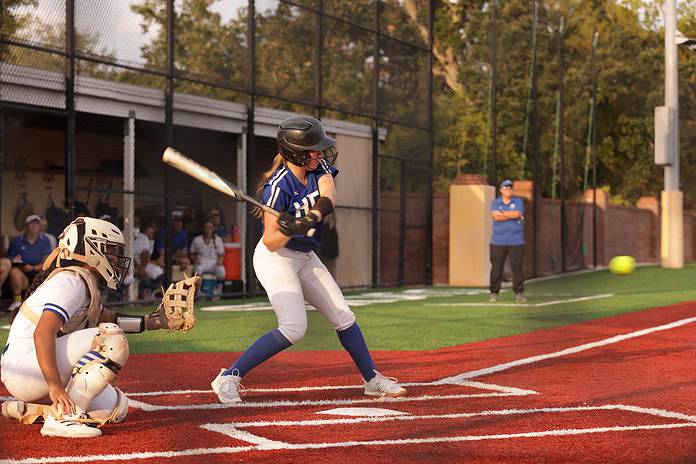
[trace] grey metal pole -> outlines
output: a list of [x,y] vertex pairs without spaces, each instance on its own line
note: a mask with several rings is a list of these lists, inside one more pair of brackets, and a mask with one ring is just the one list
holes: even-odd
[[[123,229],[126,256],[133,258],[134,220],[135,162],[135,112],[131,110],[128,118],[124,122],[123,185],[123,214],[124,218]],[[138,295],[137,286],[134,282],[128,287],[127,294],[123,296],[125,300],[130,301],[136,300]],[[133,266],[129,266],[129,278],[133,280]]]
[[497,185],[498,181],[497,176],[497,13],[497,0],[492,1],[491,14],[491,84],[490,95],[491,127],[491,149],[492,179],[491,184],[497,189]]
[[664,171],[665,191],[679,191],[679,156],[678,133],[679,110],[678,93],[678,63],[676,37],[677,19],[677,0],[666,0],[664,5],[665,23],[665,104],[668,108],[671,115],[668,121],[668,131],[670,143],[668,147],[668,159],[673,162],[665,166]]
[[665,0],[664,5],[665,27],[665,104],[667,111],[667,141],[666,145],[667,159],[664,170],[664,190],[661,196],[662,213],[661,218],[661,259],[662,267],[671,268],[684,268],[683,193],[679,189],[679,163],[680,165],[678,123],[679,119],[678,88],[678,62],[676,36],[677,28],[677,0]]

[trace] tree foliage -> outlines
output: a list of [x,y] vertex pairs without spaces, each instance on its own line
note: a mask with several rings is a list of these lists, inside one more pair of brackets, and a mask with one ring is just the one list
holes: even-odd
[[[551,194],[556,108],[559,73],[558,51],[560,17],[565,18],[564,47],[565,124],[566,192],[579,194],[583,184],[592,82],[590,64],[593,33],[598,32],[597,71],[597,134],[598,184],[608,188],[618,203],[630,203],[643,195],[657,194],[662,188],[662,170],[653,164],[653,108],[664,102],[664,34],[661,14],[655,3],[642,0],[598,0],[583,2],[568,0],[540,0],[537,75],[539,106],[539,128],[542,190],[547,196]],[[490,137],[479,136],[480,129],[490,133],[490,111],[491,1],[460,0],[456,2],[439,2],[436,19],[436,42],[441,49],[450,49],[461,58],[458,62],[458,85],[451,85],[441,71],[436,82],[436,185],[443,189],[460,170],[490,174]],[[533,0],[499,0],[497,13],[498,125],[497,149],[498,177],[518,177],[523,153],[525,111],[529,88],[532,39]],[[696,124],[696,54],[684,48],[680,52],[682,186],[690,203],[696,202],[696,190],[690,181],[696,173],[692,167],[696,152],[695,128]],[[696,36],[696,1],[680,1],[680,30],[687,36]],[[528,168],[524,176],[532,177]]]

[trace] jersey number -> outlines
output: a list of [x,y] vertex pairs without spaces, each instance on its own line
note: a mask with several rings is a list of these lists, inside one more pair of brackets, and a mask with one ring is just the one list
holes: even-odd
[[[301,205],[299,202],[294,202],[295,210],[296,217],[300,217],[305,216],[309,213],[310,208],[314,206],[316,202],[315,198],[319,197],[319,191],[317,190],[303,197]],[[304,214],[301,213],[303,210]]]

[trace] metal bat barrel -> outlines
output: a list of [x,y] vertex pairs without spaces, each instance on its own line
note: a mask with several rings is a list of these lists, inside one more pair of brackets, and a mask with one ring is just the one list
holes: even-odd
[[243,192],[231,183],[213,171],[187,157],[169,146],[164,152],[162,158],[163,162],[171,166],[213,188],[227,195],[239,200],[248,202],[276,216],[280,216],[280,213]]

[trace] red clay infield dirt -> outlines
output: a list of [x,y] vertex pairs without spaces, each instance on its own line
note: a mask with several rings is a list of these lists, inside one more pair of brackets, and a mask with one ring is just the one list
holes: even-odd
[[[479,463],[695,463],[696,455],[696,303],[685,303],[574,325],[432,351],[373,352],[379,370],[408,385],[408,397],[384,401],[363,396],[357,371],[344,352],[284,352],[246,376],[244,384],[249,390],[242,405],[222,406],[210,390],[210,380],[235,357],[225,353],[202,353],[131,356],[118,384],[129,396],[132,407],[125,422],[105,427],[100,439],[61,439],[40,437],[40,425],[24,426],[0,416],[0,462],[134,462],[179,464],[189,462],[272,462],[391,463],[456,462]],[[9,395],[0,383],[0,397]]]

